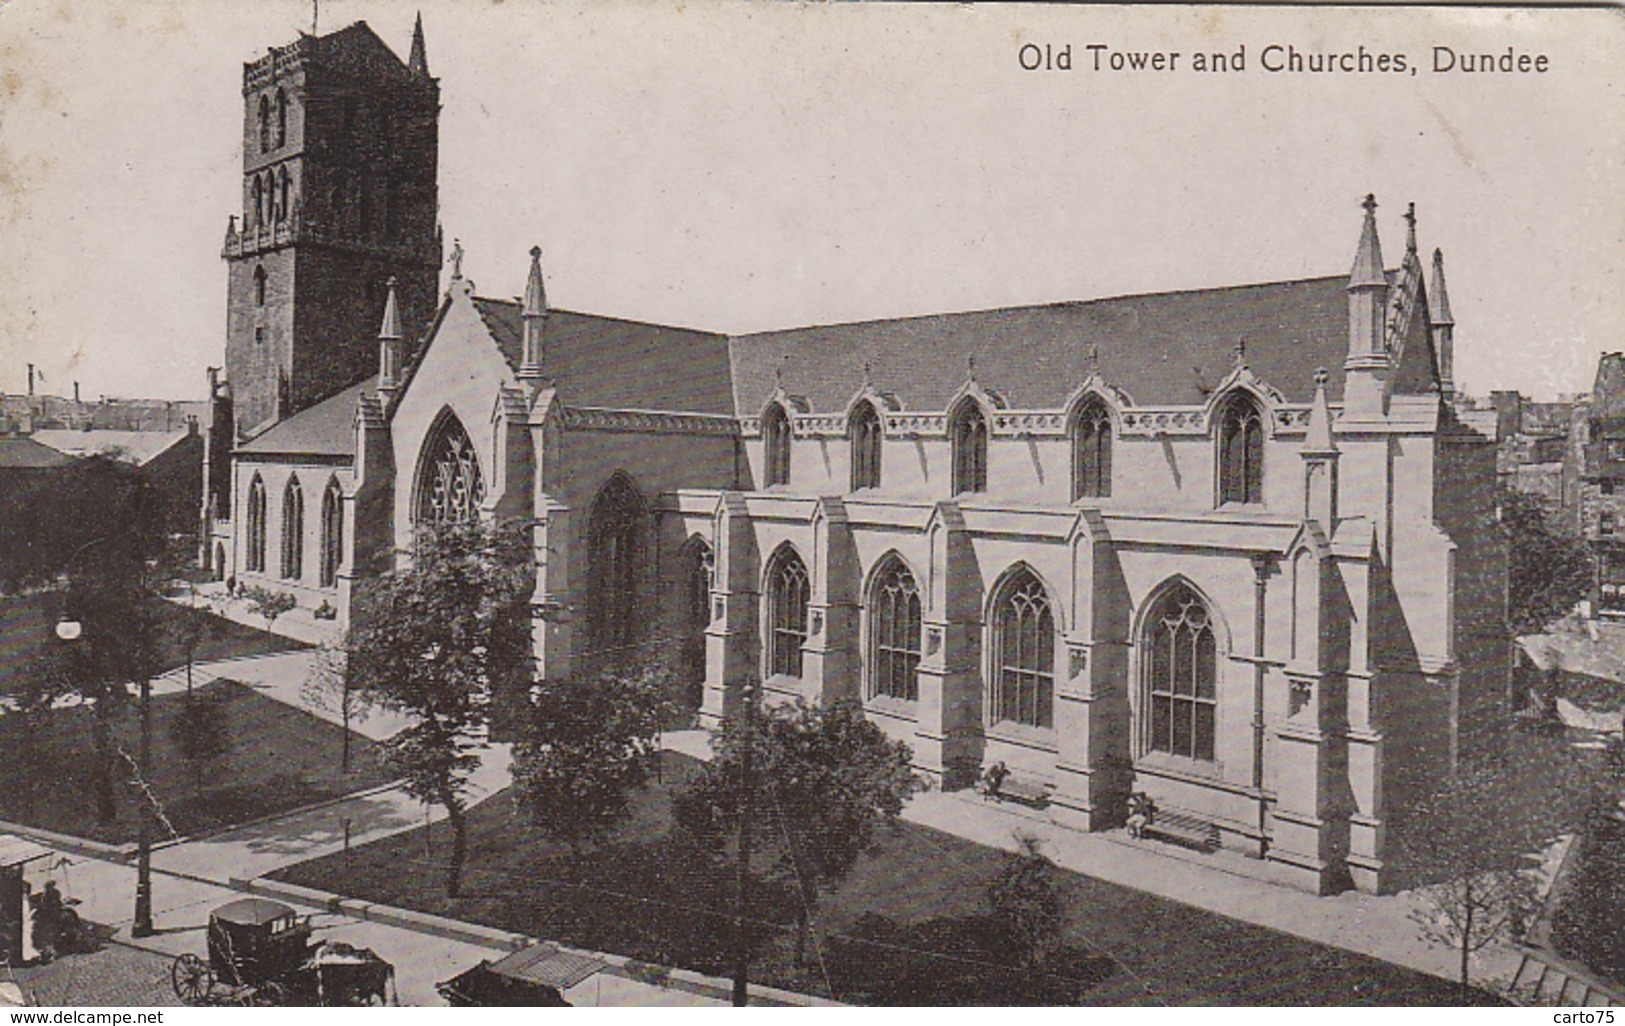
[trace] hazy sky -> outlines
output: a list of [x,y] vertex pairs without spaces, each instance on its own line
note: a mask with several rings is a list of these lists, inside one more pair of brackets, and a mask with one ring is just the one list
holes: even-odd
[[[441,79],[440,198],[446,238],[460,237],[482,294],[521,293],[530,245],[543,245],[550,301],[563,308],[734,331],[1347,272],[1359,230],[1359,197],[1375,191],[1388,264],[1403,255],[1403,203],[1416,201],[1423,253],[1445,249],[1458,342],[1458,382],[1476,393],[1507,386],[1540,396],[1589,387],[1598,351],[1625,348],[1625,17],[1616,11],[1196,9],[991,6],[480,2],[321,0],[321,32],[364,19],[404,58],[416,9],[423,9],[431,71]],[[223,352],[225,268],[218,255],[228,216],[240,205],[241,63],[311,27],[310,0],[9,0],[0,14],[0,391],[22,391],[27,360],[40,365],[48,392],[194,398]],[[1315,53],[1403,54],[1417,73],[1267,73],[1266,46]],[[1547,73],[1434,72],[1435,45],[1466,53],[1546,54]],[[1173,72],[1094,70],[1091,45],[1181,52]],[[1072,71],[1023,71],[1023,44],[1071,45]],[[1193,72],[1191,54],[1246,50],[1243,72]]]

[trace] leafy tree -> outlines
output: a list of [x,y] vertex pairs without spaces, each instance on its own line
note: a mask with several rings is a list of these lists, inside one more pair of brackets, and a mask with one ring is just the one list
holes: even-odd
[[223,704],[216,695],[200,694],[188,692],[183,699],[180,711],[170,722],[169,731],[172,742],[193,770],[195,792],[201,796],[203,788],[203,772],[208,763],[226,754],[231,748],[232,740],[228,718]]
[[252,610],[266,620],[268,632],[272,628],[276,619],[296,607],[297,601],[293,595],[257,586],[242,588],[240,593]]
[[1411,917],[1424,939],[1452,947],[1459,953],[1462,1000],[1467,1002],[1471,956],[1499,940],[1520,937],[1538,911],[1540,855],[1558,836],[1571,829],[1589,800],[1593,785],[1591,777],[1566,745],[1529,738],[1529,758],[1517,759],[1506,753],[1491,753],[1464,764],[1408,809],[1398,837],[1401,854],[1425,875],[1416,892],[1422,901]]
[[631,794],[645,783],[658,756],[658,736],[667,713],[663,699],[668,684],[659,670],[646,669],[629,673],[607,673],[588,678],[544,682],[536,687],[521,738],[513,747],[514,800],[543,832],[568,843],[578,854],[583,844],[599,842],[626,814]]
[[1552,920],[1552,941],[1561,954],[1578,959],[1597,973],[1625,980],[1625,819],[1619,818],[1615,801],[1602,800],[1593,805],[1584,830],[1576,838],[1578,862],[1571,881]]
[[[910,768],[913,753],[905,743],[891,740],[865,717],[858,703],[843,700],[825,708],[798,703],[758,712],[754,690],[744,701],[745,715],[726,718],[712,734],[713,757],[675,796],[675,816],[681,828],[712,851],[722,850],[728,838],[736,839],[742,888],[750,872],[752,830],[778,849],[777,870],[793,880],[801,896],[799,944],[804,938],[819,891],[838,883],[874,844],[877,831],[897,820],[905,803],[923,785]],[[741,954],[741,977],[749,955]],[[740,982],[736,980],[736,1002],[741,996]]]
[[420,800],[443,806],[453,830],[453,845],[446,878],[447,897],[457,897],[467,848],[465,809],[468,778],[479,763],[478,751],[486,745],[486,710],[492,692],[526,678],[529,673],[528,601],[533,581],[528,564],[528,538],[521,525],[493,528],[471,524],[423,527],[399,568],[383,577],[364,593],[344,646],[350,686],[381,707],[410,715],[417,721],[384,744],[385,760],[405,778],[407,791]]
[[1501,492],[1501,518],[1509,539],[1509,629],[1514,636],[1541,632],[1554,620],[1568,612],[1589,592],[1594,576],[1594,558],[1583,538],[1554,529],[1542,500],[1536,496],[1508,489]]
[[1044,954],[1060,939],[1064,916],[1064,903],[1061,893],[1058,868],[1040,849],[1041,840],[1034,835],[1024,833],[1017,836],[1018,851],[1010,856],[1006,864],[989,884],[986,897],[993,919],[1016,944],[1024,961],[1031,963],[1042,962]]

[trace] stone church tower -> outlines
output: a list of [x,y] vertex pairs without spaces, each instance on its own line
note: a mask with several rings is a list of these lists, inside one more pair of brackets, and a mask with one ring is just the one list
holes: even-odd
[[438,81],[429,75],[420,18],[408,62],[403,63],[363,21],[321,37],[306,35],[243,66],[243,213],[229,222],[222,254],[229,267],[226,372],[236,441],[243,440],[375,373],[377,325],[389,278],[397,278],[400,315],[409,346],[434,314],[441,256],[437,225]]

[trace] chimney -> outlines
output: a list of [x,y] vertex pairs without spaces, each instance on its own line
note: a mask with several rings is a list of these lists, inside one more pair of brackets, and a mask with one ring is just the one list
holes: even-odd
[[35,365],[32,363],[27,363],[27,395],[32,398],[35,394]]
[[81,402],[80,391],[80,385],[78,381],[73,381],[73,397],[75,404],[79,404]]

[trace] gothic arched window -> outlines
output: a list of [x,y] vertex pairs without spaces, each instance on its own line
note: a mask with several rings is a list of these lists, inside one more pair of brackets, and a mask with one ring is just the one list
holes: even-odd
[[637,491],[623,475],[615,474],[603,488],[591,506],[588,521],[588,634],[592,648],[602,654],[623,655],[631,649],[639,616],[637,591],[641,525],[644,514],[644,503]]
[[276,123],[275,134],[275,146],[279,148],[285,145],[287,125],[287,98],[283,89],[279,88],[276,93],[275,110]]
[[1111,496],[1112,472],[1112,422],[1105,404],[1098,399],[1091,398],[1081,407],[1073,424],[1073,500],[1087,497],[1102,498]]
[[990,714],[991,723],[1005,721],[1040,728],[1053,728],[1055,625],[1047,593],[1041,581],[1030,571],[1022,567],[1005,582],[994,605]]
[[775,556],[767,574],[768,606],[767,611],[769,630],[768,675],[800,678],[802,671],[802,648],[808,637],[808,607],[810,599],[809,577],[801,558],[787,546]]
[[267,274],[262,264],[255,267],[253,276],[255,305],[261,307],[265,306],[266,296]]
[[329,482],[323,496],[321,514],[322,539],[321,544],[320,587],[332,587],[336,585],[338,572],[343,556],[343,518],[342,495],[338,482],[334,480]]
[[266,529],[266,493],[262,479],[257,474],[250,484],[247,509],[246,568],[249,572],[263,573],[265,569]]
[[1147,749],[1207,762],[1215,759],[1217,650],[1211,615],[1204,601],[1189,585],[1178,584],[1162,598],[1146,621],[1142,641],[1145,704],[1149,711],[1146,743]]
[[285,166],[278,172],[278,221],[285,221],[291,216],[291,197],[290,178],[288,170]]
[[883,435],[880,418],[874,406],[868,402],[861,402],[853,412],[849,426],[851,449],[851,486],[854,491],[866,488],[874,488],[880,486],[881,456]]
[[869,598],[870,640],[869,678],[871,695],[911,701],[918,700],[918,683],[916,671],[921,658],[922,609],[917,581],[901,560],[894,556],[889,558],[875,578]]
[[949,428],[952,452],[952,482],[954,494],[987,491],[987,461],[988,433],[986,420],[976,401],[965,401],[951,419]]
[[304,523],[303,518],[304,505],[301,487],[296,477],[291,477],[285,488],[282,505],[281,578],[297,581],[302,576]]
[[414,508],[414,522],[422,524],[466,523],[478,519],[485,493],[477,453],[461,423],[449,410],[442,414],[426,443],[420,463]]
[[766,486],[784,485],[790,482],[791,430],[789,419],[783,407],[774,402],[764,413],[762,420],[762,432],[764,440],[764,469]]
[[271,132],[270,115],[270,99],[263,94],[259,99],[258,112],[258,124],[259,146],[262,153],[267,152],[270,148]]
[[1261,412],[1256,402],[1246,395],[1238,394],[1227,401],[1220,413],[1218,441],[1219,449],[1220,503],[1260,503],[1262,499],[1264,428]]
[[696,536],[685,546],[683,554],[683,592],[681,617],[684,630],[681,655],[684,677],[683,696],[690,706],[697,708],[702,701],[706,669],[706,631],[711,619],[711,592],[714,586],[715,563],[712,548],[704,541]]
[[251,222],[248,227],[257,228],[262,224],[263,202],[263,186],[260,178],[256,175],[251,184],[251,196],[252,204],[249,216],[245,219]]

